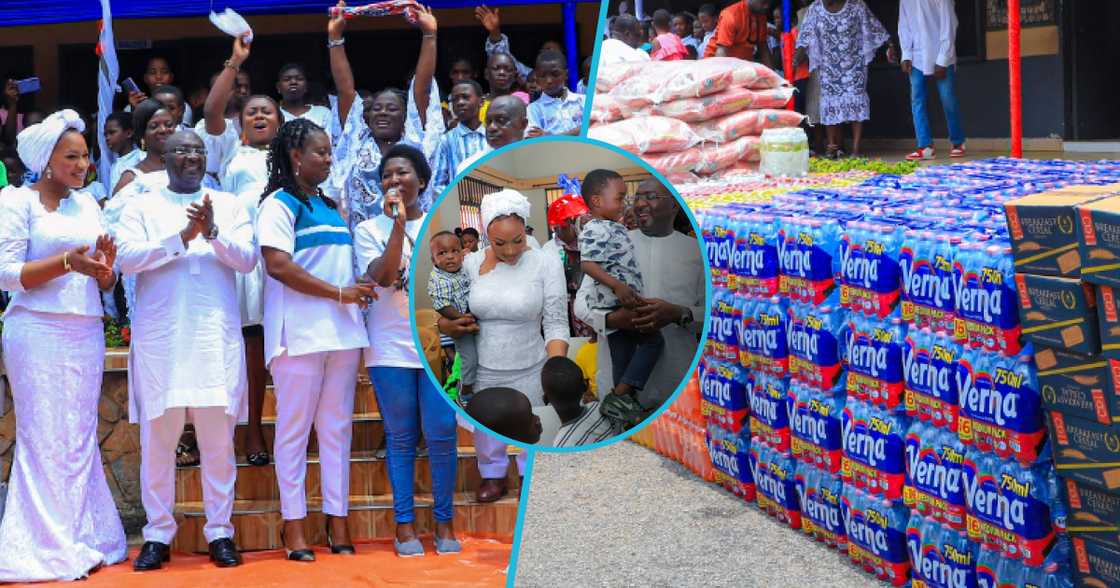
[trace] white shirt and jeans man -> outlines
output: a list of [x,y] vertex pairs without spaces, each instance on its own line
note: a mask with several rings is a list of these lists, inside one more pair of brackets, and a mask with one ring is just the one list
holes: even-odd
[[958,22],[952,0],[901,0],[898,29],[904,71],[909,68],[912,113],[917,140],[918,150],[907,159],[933,159],[933,139],[926,107],[926,78],[933,75],[946,117],[954,157],[964,156],[965,134],[960,121],[959,106],[954,90],[957,58],[955,44]]

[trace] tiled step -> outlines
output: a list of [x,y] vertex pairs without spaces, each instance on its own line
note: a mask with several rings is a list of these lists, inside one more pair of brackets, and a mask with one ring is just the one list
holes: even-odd
[[[350,494],[354,496],[365,496],[391,494],[392,490],[385,460],[375,458],[372,451],[351,453]],[[238,465],[235,495],[238,500],[279,500],[279,494],[273,465],[257,467],[241,461]],[[476,490],[480,482],[475,451],[472,446],[458,447],[458,463],[455,492],[472,492]],[[202,501],[201,472],[198,466],[178,468],[176,475],[176,498],[182,505]],[[317,500],[321,497],[320,482],[320,467],[317,455],[309,455],[305,487],[308,498]],[[431,493],[432,489],[429,461],[425,456],[417,459],[414,491],[418,494]],[[516,465],[512,454],[508,473],[509,487],[515,491],[519,488],[519,478]],[[511,447],[511,454],[518,450]]]
[[[380,413],[374,412],[366,412],[353,415],[352,452],[376,450],[382,443],[384,431],[383,422]],[[267,416],[262,418],[262,431],[266,445],[271,450],[274,445],[276,416]],[[235,433],[235,447],[240,453],[246,447],[245,438],[247,431],[247,424],[238,424]],[[471,433],[462,428],[458,428],[458,446],[473,446],[473,438]],[[316,436],[313,428],[309,440],[309,453],[314,453],[318,451]]]
[[[477,504],[472,493],[458,493],[455,497],[454,527],[458,533],[487,536],[511,540],[515,529],[519,499],[513,494],[497,502],[488,504]],[[280,536],[283,524],[278,501],[246,501],[236,502],[232,521],[235,527],[235,541],[239,548],[246,551],[276,549],[283,547]],[[352,496],[350,501],[349,526],[352,540],[358,542],[394,537],[395,527],[391,495]],[[206,521],[202,503],[189,503],[178,506],[176,512],[179,528],[171,549],[192,552],[207,552],[207,544],[202,531]],[[308,516],[305,520],[305,536],[310,544],[326,545],[325,522],[319,501],[309,501]],[[428,534],[434,531],[431,494],[417,494],[415,505],[415,527],[419,534]]]
[[[359,376],[355,391],[354,413],[373,413],[379,411],[372,384],[367,376]],[[271,382],[266,385],[264,400],[262,406],[262,417],[274,417],[276,413],[276,399],[274,386]]]

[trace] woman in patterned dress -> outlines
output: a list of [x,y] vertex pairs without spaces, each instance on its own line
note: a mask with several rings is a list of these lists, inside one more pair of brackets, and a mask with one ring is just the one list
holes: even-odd
[[842,140],[842,123],[852,123],[852,154],[859,156],[862,136],[862,121],[870,119],[870,101],[867,91],[867,69],[879,48],[890,40],[889,34],[862,0],[819,0],[808,9],[799,31],[795,68],[808,56],[810,69],[819,75],[820,85],[819,113],[821,123],[825,124],[828,144],[826,155],[831,158],[839,156]]

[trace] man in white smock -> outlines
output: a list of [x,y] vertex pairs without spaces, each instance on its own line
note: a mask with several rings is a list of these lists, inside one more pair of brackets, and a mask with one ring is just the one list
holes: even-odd
[[[574,302],[574,314],[598,332],[601,341],[615,329],[659,330],[665,340],[665,349],[651,374],[646,387],[638,393],[638,401],[647,409],[655,409],[671,396],[690,367],[696,352],[705,309],[705,278],[703,261],[697,239],[674,230],[674,222],[681,206],[660,181],[650,178],[642,182],[637,190],[634,208],[640,229],[629,231],[646,288],[642,293],[649,303],[632,310],[622,308],[611,311],[589,309],[588,301],[593,281],[585,276]],[[597,348],[597,388],[602,395],[613,389],[610,352],[609,346],[600,344]]]
[[117,231],[120,241],[118,259],[123,272],[137,275],[129,366],[130,420],[141,425],[141,498],[149,521],[143,530],[145,543],[133,566],[138,571],[157,569],[169,558],[168,549],[177,529],[173,513],[175,501],[175,449],[187,419],[194,423],[201,456],[202,485],[207,521],[204,529],[212,560],[220,567],[238,566],[242,561],[232,541],[233,527],[230,521],[235,495],[236,460],[233,442],[235,425],[245,409],[246,375],[235,274],[253,271],[258,259],[252,224],[246,209],[229,193],[200,190],[206,167],[206,152],[201,139],[192,131],[180,131],[167,140],[168,186],[147,198],[135,201],[124,210]]

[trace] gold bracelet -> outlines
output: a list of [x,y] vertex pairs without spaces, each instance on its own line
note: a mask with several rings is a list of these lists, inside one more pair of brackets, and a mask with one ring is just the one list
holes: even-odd
[[224,67],[232,70],[236,72],[240,72],[240,67],[233,64],[231,59],[227,59],[224,63]]
[[72,270],[71,264],[69,262],[69,251],[64,251],[62,260],[64,268],[66,273],[70,273]]
[[338,286],[338,301],[341,306],[342,302],[342,290],[341,286]]

